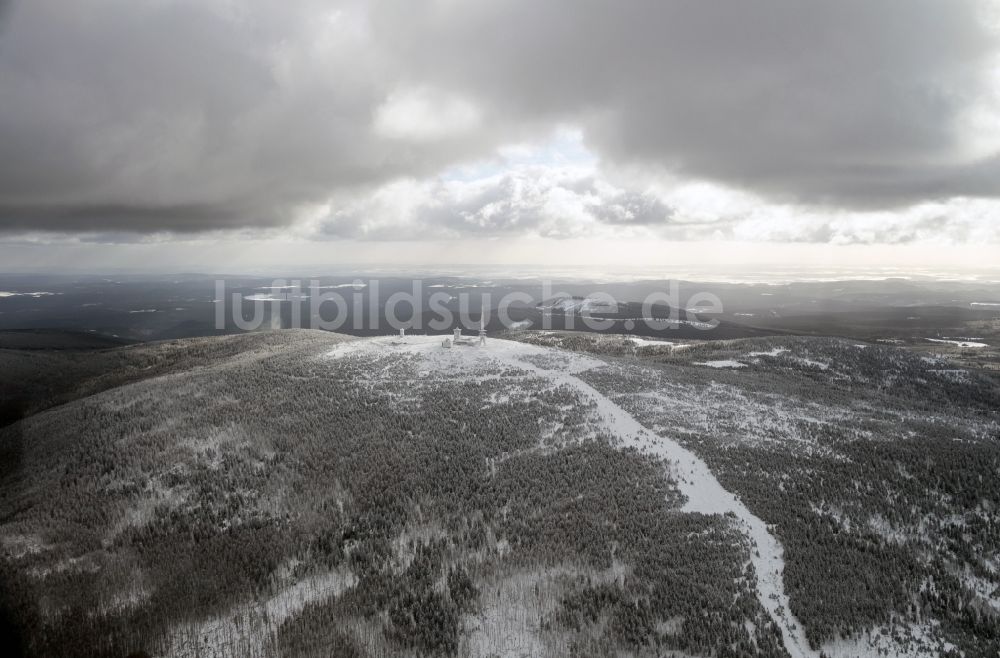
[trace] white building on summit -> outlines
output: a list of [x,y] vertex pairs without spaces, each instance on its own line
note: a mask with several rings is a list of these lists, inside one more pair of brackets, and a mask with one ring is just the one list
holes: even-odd
[[485,312],[481,313],[480,326],[478,334],[478,340],[470,336],[463,336],[461,327],[456,327],[453,331],[453,337],[450,342],[446,338],[441,347],[462,346],[485,346],[486,342],[485,317]]
[[461,327],[457,327],[454,329],[452,343],[455,346],[465,345],[463,346],[472,346],[476,344],[474,338],[463,336],[462,333]]

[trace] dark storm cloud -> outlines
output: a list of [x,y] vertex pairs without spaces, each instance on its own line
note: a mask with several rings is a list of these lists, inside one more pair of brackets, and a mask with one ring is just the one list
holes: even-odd
[[641,0],[624,3],[589,0],[538,3],[527,0],[481,3],[436,3],[437,11],[424,11],[402,0],[380,13],[383,42],[418,75],[477,92],[491,104],[528,117],[573,117],[585,124],[588,143],[607,158],[626,163],[646,163],[685,175],[715,180],[787,200],[864,206],[903,203],[956,194],[996,195],[1000,181],[975,164],[962,160],[961,125],[968,109],[996,87],[988,77],[997,50],[995,4],[968,1],[888,0],[710,2]]
[[190,230],[285,223],[299,205],[325,199],[332,190],[376,184],[397,175],[422,175],[481,148],[476,135],[425,145],[381,138],[370,129],[374,112],[396,85],[396,76],[366,38],[363,18],[350,3],[261,1],[237,3],[184,0],[169,2],[27,0],[13,4],[0,41],[0,227],[69,230],[117,228]]
[[[582,126],[587,143],[605,163],[719,182],[776,200],[840,208],[889,207],[960,195],[996,196],[1000,191],[999,161],[968,151],[977,138],[969,113],[996,85],[987,77],[998,49],[984,1],[883,0],[708,2],[688,0],[584,0],[455,2],[257,2],[93,0],[21,0],[4,13],[0,2],[0,175],[0,229],[181,231],[286,224],[304,207],[344,192],[359,193],[401,176],[425,177],[452,163],[489,155],[496,145],[541,134],[557,123]],[[538,219],[515,204],[503,211],[503,190],[488,216],[462,205],[436,208],[425,223],[464,234],[538,230]],[[670,211],[638,192],[625,191],[617,204],[604,198],[591,215],[604,224],[640,225],[670,220]],[[338,225],[334,233],[365,233]]]
[[214,229],[234,228],[292,221],[292,217],[283,215],[285,209],[260,206],[242,208],[234,204],[200,205],[195,204],[156,206],[147,204],[131,205],[92,205],[72,204],[60,206],[52,206],[40,204],[21,206],[0,206],[0,224],[9,229],[30,230],[41,226],[66,228],[71,230],[83,227],[96,227],[116,231],[127,231],[142,227],[187,232]]

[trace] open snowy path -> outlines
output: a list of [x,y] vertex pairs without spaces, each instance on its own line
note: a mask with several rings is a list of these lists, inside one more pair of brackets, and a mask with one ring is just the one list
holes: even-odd
[[392,353],[419,354],[431,369],[459,377],[475,378],[500,365],[522,369],[550,381],[555,385],[566,385],[573,388],[595,404],[609,432],[620,440],[622,446],[629,446],[674,462],[678,488],[688,498],[682,510],[707,514],[734,513],[752,543],[750,556],[758,578],[758,599],[780,629],[786,649],[793,658],[819,656],[809,647],[801,623],[792,615],[783,582],[784,563],[782,545],[770,532],[766,524],[720,484],[704,461],[675,441],[652,432],[610,399],[578,377],[578,373],[605,366],[600,360],[573,352],[490,338],[485,347],[456,347],[445,349],[441,347],[441,337],[411,336],[402,341],[386,338],[353,341],[337,346],[330,355],[340,356],[351,352],[371,350],[380,354]]

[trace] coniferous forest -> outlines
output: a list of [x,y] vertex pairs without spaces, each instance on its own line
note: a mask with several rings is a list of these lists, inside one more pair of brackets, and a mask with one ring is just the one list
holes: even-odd
[[[349,338],[318,332],[285,332],[127,347],[104,353],[92,376],[60,393],[67,402],[0,429],[4,468],[0,497],[3,629],[27,656],[237,656],[526,655],[787,656],[781,630],[761,600],[750,541],[735,516],[684,511],[683,466],[625,444],[591,398],[551,373],[578,358],[564,346],[511,361],[468,361],[475,365],[445,368],[442,353],[354,347]],[[1000,452],[997,446],[996,381],[985,377],[933,379],[937,367],[899,349],[820,339],[755,339],[660,350],[591,354],[577,376],[658,434],[678,441],[706,460],[722,484],[765,522],[784,547],[784,584],[792,611],[815,651],[874,633],[898,645],[969,656],[993,656],[1000,642],[996,613]],[[705,363],[745,360],[744,368],[716,368]]]

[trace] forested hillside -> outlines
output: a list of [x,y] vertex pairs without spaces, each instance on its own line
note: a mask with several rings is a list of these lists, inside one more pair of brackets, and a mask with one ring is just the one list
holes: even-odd
[[583,373],[583,377],[657,432],[673,436],[707,460],[724,485],[771,525],[786,548],[786,581],[795,614],[804,624],[815,648],[847,638],[847,646],[863,652],[875,628],[915,651],[929,633],[947,638],[947,645],[968,655],[994,655],[1000,647],[1000,385],[992,372],[958,367],[940,358],[914,355],[900,348],[832,339],[783,338],[705,343],[652,353]]
[[755,577],[747,562],[748,546],[727,518],[673,512],[681,500],[662,461],[618,448],[577,393],[521,370],[486,360],[471,379],[429,368],[420,357],[376,352],[330,356],[342,338],[312,333],[259,339],[246,354],[213,357],[218,363],[122,386],[37,415],[3,430],[8,469],[2,487],[5,606],[28,651],[36,655],[124,655],[140,649],[151,654],[197,655],[205,645],[218,655],[486,654],[522,647],[530,653],[601,655],[627,648],[652,655],[669,648],[702,655],[783,655],[780,642],[753,592]]
[[[485,347],[442,348],[438,337],[359,339],[302,330],[168,343],[102,352],[110,367],[90,374],[68,402],[1,429],[0,523],[2,620],[24,654],[48,656],[245,656],[522,655],[753,656],[894,654],[992,656],[997,653],[1000,480],[996,380],[889,347],[822,339],[758,339],[672,347],[631,345],[608,356],[589,344],[590,355],[490,339]],[[691,460],[702,457],[714,478]]]
[[207,365],[239,355],[246,357],[255,353],[288,346],[292,343],[309,339],[311,332],[269,332],[235,335],[205,339],[199,338],[139,344],[111,349],[113,341],[97,337],[88,340],[88,335],[54,332],[0,332],[0,370],[5,374],[0,380],[0,427],[42,410],[124,384],[173,372],[180,372]]

